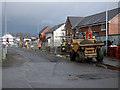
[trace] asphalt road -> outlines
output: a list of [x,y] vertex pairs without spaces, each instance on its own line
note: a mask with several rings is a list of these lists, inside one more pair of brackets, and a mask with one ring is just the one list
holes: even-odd
[[116,71],[110,70],[95,66],[93,63],[87,62],[84,63],[72,62],[68,59],[62,58],[63,57],[58,57],[54,55],[39,51],[28,50],[21,48],[12,47],[8,47],[8,51],[7,60],[3,62],[3,69],[2,74],[3,78],[2,80],[3,84],[3,88],[118,88],[118,72]]

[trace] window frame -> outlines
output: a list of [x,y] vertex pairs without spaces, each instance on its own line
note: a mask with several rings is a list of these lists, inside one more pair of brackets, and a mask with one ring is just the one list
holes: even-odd
[[70,31],[70,34],[72,34],[72,28]]
[[91,30],[92,32],[92,26],[90,26],[89,25],[88,30]]
[[[101,24],[101,31],[106,31],[106,28],[106,24]],[[105,25],[104,27],[103,25],[104,25]]]
[[67,36],[69,33],[68,28],[67,30]]

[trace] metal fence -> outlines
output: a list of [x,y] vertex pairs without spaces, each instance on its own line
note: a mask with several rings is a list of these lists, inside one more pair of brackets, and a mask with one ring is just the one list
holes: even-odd
[[[108,40],[112,41],[113,43],[113,45],[120,45],[120,35],[110,35],[112,36],[108,36]],[[97,40],[106,41],[106,37],[104,36],[97,36],[96,38]]]

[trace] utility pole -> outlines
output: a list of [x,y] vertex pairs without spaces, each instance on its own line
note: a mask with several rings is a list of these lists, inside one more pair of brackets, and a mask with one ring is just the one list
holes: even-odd
[[2,0],[0,0],[0,89],[2,90],[2,64],[3,54],[2,41],[2,4],[3,4]]
[[[7,2],[5,0],[5,33],[7,36],[7,4],[6,6]],[[5,40],[6,44],[6,49],[5,47],[6,51],[6,55],[7,53],[7,37],[5,35],[6,41]]]
[[[2,1],[0,1],[0,63],[2,60]],[[1,62],[0,64],[2,64]],[[0,86],[0,88],[1,88],[1,87]]]
[[[7,34],[7,6],[6,3],[8,2],[5,2],[5,34]],[[6,45],[7,43],[7,38],[5,36],[6,40]]]
[[108,39],[108,12],[107,8],[108,4],[107,6],[107,0],[106,1],[106,54],[107,56],[108,47],[107,49],[108,45],[108,41],[107,43]]

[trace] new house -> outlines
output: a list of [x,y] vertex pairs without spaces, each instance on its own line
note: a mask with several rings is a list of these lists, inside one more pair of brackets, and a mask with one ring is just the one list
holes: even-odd
[[46,46],[60,46],[63,39],[64,39],[65,33],[65,24],[58,24],[60,25],[56,25],[53,27],[47,32],[46,33]]
[[78,17],[72,16],[68,16],[65,24],[66,36],[66,40],[69,44],[70,42],[70,37],[68,36],[73,36],[76,31],[76,28],[75,28],[81,21],[82,19],[83,21],[83,17]]
[[2,38],[2,44],[14,44],[14,38],[11,34],[7,33],[9,34],[5,34]]
[[[69,24],[70,21],[70,26],[71,25],[74,21],[75,23],[74,19],[73,21],[68,20],[70,19],[67,19],[66,26],[66,30],[67,34],[65,35],[70,36],[72,36],[78,32],[82,34],[82,35],[86,35],[86,33],[89,29],[90,30],[92,31],[92,35],[95,36],[97,36],[95,37],[99,40],[105,41],[106,29],[106,12],[103,12],[99,13],[92,15],[84,17],[76,17],[80,19],[79,21],[77,19],[76,22],[77,22],[79,23],[76,23],[75,28],[74,26],[72,30],[72,28],[70,29],[67,28],[72,27],[67,25]],[[120,16],[120,8],[116,8],[116,9],[109,10],[108,13],[108,35],[110,36],[107,38],[111,41],[115,42],[115,44],[119,44],[118,43],[120,40],[120,22],[119,24]]]

